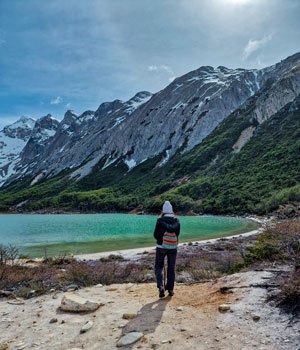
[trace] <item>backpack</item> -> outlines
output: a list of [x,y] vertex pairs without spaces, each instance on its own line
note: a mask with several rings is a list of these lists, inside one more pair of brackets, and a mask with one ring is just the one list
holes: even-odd
[[165,232],[163,236],[162,248],[163,247],[165,249],[177,249],[178,240],[177,237],[176,233],[173,233]]

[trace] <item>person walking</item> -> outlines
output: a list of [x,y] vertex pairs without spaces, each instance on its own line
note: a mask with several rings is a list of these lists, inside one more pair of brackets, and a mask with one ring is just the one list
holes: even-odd
[[[179,220],[175,217],[171,203],[169,201],[165,201],[163,205],[162,212],[160,216],[157,220],[154,232],[154,237],[157,243],[156,249],[155,268],[155,272],[157,284],[159,291],[159,297],[161,298],[165,297],[165,290],[168,290],[169,297],[174,295],[175,270],[177,253],[178,237],[180,233],[180,224]],[[164,287],[163,279],[162,270],[163,272],[165,258],[167,255],[167,283]]]

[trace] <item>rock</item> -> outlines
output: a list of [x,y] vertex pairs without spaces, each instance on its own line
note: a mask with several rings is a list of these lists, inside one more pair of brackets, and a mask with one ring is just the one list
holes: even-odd
[[125,335],[118,341],[117,346],[118,347],[120,347],[130,345],[136,342],[142,338],[143,337],[143,333],[139,332],[130,332]]
[[126,323],[122,323],[119,325],[118,326],[119,329],[123,328],[127,325],[127,321]]
[[130,320],[136,317],[138,315],[135,313],[124,313],[122,317],[122,318],[126,320]]
[[255,314],[253,314],[252,317],[253,321],[258,322],[259,321],[261,317],[259,315]]
[[94,323],[92,322],[94,321],[89,321],[85,324],[84,324],[80,331],[80,333],[84,333],[91,329],[92,328]]
[[78,288],[80,287],[76,284],[69,284],[71,285],[67,285],[65,288],[65,291],[70,291],[68,292],[73,291],[80,289]]
[[110,288],[106,288],[106,291],[117,291],[117,288],[113,287],[108,287]]
[[61,310],[65,311],[76,312],[81,312],[94,311],[98,309],[99,307],[105,305],[102,303],[100,303],[83,298],[81,296],[74,294],[70,293],[66,293],[63,298],[61,302],[61,307],[60,305]]
[[20,342],[15,345],[15,346],[17,350],[22,350],[26,348],[27,346],[28,345],[23,342]]
[[104,286],[100,283],[94,286],[98,288],[100,288]]
[[24,300],[17,298],[15,300],[11,300],[7,301],[8,304],[17,305],[23,305],[25,303]]
[[13,295],[13,292],[12,291],[0,290],[0,296],[7,296],[5,297]]
[[164,340],[160,342],[163,344],[169,343],[173,343],[172,342],[171,340]]
[[226,304],[220,304],[218,308],[220,312],[226,312],[230,310],[230,305]]
[[183,307],[178,307],[177,306],[176,311],[183,311]]
[[50,325],[51,323],[55,323],[58,322],[57,318],[53,318],[49,321]]

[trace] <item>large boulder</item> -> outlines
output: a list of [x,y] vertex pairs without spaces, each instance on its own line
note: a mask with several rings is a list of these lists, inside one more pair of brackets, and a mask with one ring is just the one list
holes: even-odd
[[65,293],[65,294],[61,302],[61,307],[60,305],[61,310],[72,312],[89,312],[97,310],[99,307],[104,305],[104,304],[89,300],[78,295],[73,293]]

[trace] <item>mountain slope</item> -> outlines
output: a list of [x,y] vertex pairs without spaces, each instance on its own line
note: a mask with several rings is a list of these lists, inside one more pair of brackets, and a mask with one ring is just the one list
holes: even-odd
[[[126,102],[116,101],[102,104],[96,112],[88,111],[84,117],[68,111],[53,137],[37,159],[38,169],[34,164],[21,181],[13,182],[1,191],[0,196],[2,210],[26,201],[22,208],[28,210],[51,207],[72,210],[128,211],[135,208],[156,211],[160,209],[161,201],[167,198],[172,200],[177,210],[216,213],[238,213],[249,212],[262,213],[272,210],[285,201],[299,200],[299,132],[300,54],[296,54],[277,64],[259,72],[239,70],[230,71],[230,77],[226,76],[229,70],[223,67],[216,68],[204,67],[176,80],[160,93],[152,96],[148,93],[136,96],[140,106],[128,112],[130,100]],[[206,84],[207,78],[217,80],[217,74],[223,70],[225,77],[222,85],[219,81],[207,86],[217,94],[206,103],[211,107],[206,114],[201,116],[192,128],[182,127],[182,121],[188,125],[195,122],[191,113],[185,112],[192,110],[195,102],[186,105],[180,113],[176,109],[165,115],[164,105],[148,115],[148,124],[144,121],[149,107],[157,103],[163,94],[166,105],[170,106],[179,99],[189,101],[191,91],[196,96]],[[240,103],[228,116],[221,115],[219,106],[220,96],[224,99],[231,89],[241,90],[238,94],[232,94],[226,108],[238,95]],[[186,83],[185,95],[175,96],[180,81]],[[250,88],[248,74],[253,78],[259,75],[260,84]],[[248,86],[244,93],[250,95],[242,103],[242,89]],[[31,187],[27,187],[37,175],[39,182]],[[206,115],[210,115],[211,125],[204,123]],[[195,135],[199,136],[199,144],[193,145]],[[199,82],[193,88],[189,85],[191,81]],[[157,149],[151,148],[155,136]],[[149,141],[148,134],[156,133]],[[60,158],[55,157],[61,148]],[[57,170],[53,169],[57,159]],[[163,123],[156,122],[163,117]],[[199,116],[203,112],[193,112]],[[126,118],[120,121],[121,115]],[[114,152],[106,153],[113,148]]]
[[[52,177],[67,169],[75,169],[71,177],[79,179],[87,175],[97,163],[101,162],[102,169],[121,160],[129,170],[146,160],[163,153],[165,158],[161,162],[167,162],[179,149],[188,151],[198,144],[225,118],[258,90],[270,73],[265,71],[247,70],[241,69],[233,70],[222,67],[214,68],[207,66],[189,73],[177,79],[164,89],[153,96],[147,92],[141,92],[125,103],[119,100],[101,104],[97,111],[87,122],[80,116],[67,112],[55,136],[38,159],[36,165],[27,169],[26,175]],[[26,161],[22,167],[28,167]]]
[[14,171],[14,167],[17,160],[21,152],[25,146],[30,137],[35,123],[34,119],[27,117],[22,117],[17,121],[10,125],[5,127],[0,133],[0,186]]

